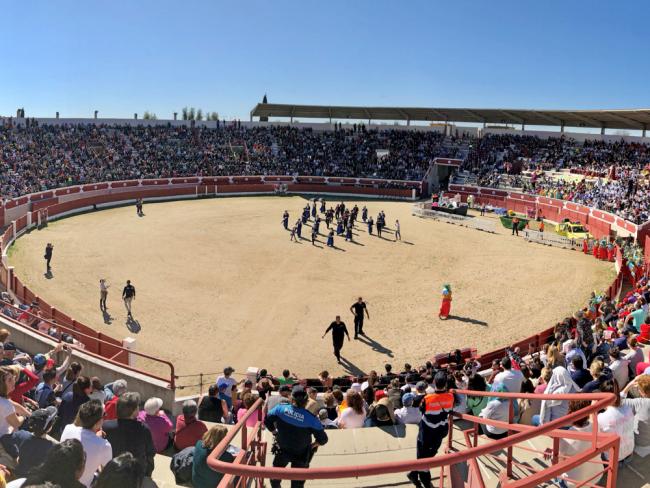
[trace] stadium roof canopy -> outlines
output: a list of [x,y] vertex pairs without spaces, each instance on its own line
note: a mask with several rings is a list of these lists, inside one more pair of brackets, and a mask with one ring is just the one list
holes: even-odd
[[332,119],[377,120],[433,121],[493,124],[519,124],[540,126],[581,127],[645,130],[650,127],[650,109],[610,110],[556,110],[510,109],[444,108],[383,107],[327,106],[258,103],[251,112],[251,117],[272,117]]

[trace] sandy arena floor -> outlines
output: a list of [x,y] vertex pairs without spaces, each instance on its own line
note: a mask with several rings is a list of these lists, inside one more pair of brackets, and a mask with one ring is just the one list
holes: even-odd
[[[612,267],[580,253],[532,244],[502,232],[495,235],[411,216],[411,203],[377,201],[363,202],[374,217],[383,208],[390,229],[397,217],[401,222],[403,242],[393,242],[392,232],[382,239],[367,234],[365,225],[356,228],[356,244],[336,238],[337,250],[325,248],[323,235],[315,248],[308,239],[294,244],[280,223],[283,210],[288,209],[293,223],[306,201],[300,197],[246,197],[174,202],[144,205],[145,217],[137,218],[134,206],[106,210],[68,218],[22,237],[10,252],[10,260],[23,282],[53,305],[86,324],[118,338],[135,336],[139,350],[174,361],[179,375],[217,372],[229,363],[241,374],[249,366],[265,367],[277,375],[286,366],[301,376],[314,375],[325,368],[334,374],[382,368],[385,362],[419,364],[436,353],[471,345],[487,351],[525,337],[548,326],[583,304],[590,291],[603,289],[612,278]],[[345,365],[337,365],[332,353],[331,339],[320,337],[335,315],[340,314],[353,335],[353,319],[349,308],[359,295],[367,302],[370,316],[364,327],[369,338],[344,344]],[[452,319],[442,323],[437,318],[442,283],[451,282],[454,293]],[[136,324],[128,331],[125,308],[119,296],[127,278],[138,290],[133,306]],[[98,280],[104,277],[111,286],[108,299],[110,324],[105,323],[99,308]],[[46,242],[54,243],[53,279],[45,278],[43,252]],[[303,227],[303,237],[309,237],[310,227]]]

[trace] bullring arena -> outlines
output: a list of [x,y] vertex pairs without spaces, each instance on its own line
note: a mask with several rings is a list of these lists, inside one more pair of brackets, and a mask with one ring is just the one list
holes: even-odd
[[[291,242],[280,222],[286,208],[294,221],[308,201],[304,196],[252,196],[145,204],[144,217],[137,217],[134,205],[86,213],[50,223],[20,238],[9,253],[9,261],[28,288],[83,324],[117,338],[129,336],[137,339],[136,350],[173,361],[178,375],[219,372],[218,365],[230,364],[240,373],[250,366],[263,367],[278,375],[285,367],[303,378],[325,369],[335,376],[346,374],[362,375],[389,362],[399,367],[406,362],[420,364],[432,357],[432,353],[452,350],[460,344],[486,351],[526,338],[580,308],[589,292],[605,290],[613,278],[612,266],[576,252],[528,243],[505,232],[488,233],[412,216],[412,202],[365,200],[344,200],[348,206],[366,206],[373,217],[385,210],[389,228],[382,237],[370,236],[362,222],[355,227],[354,243],[337,236],[334,249],[326,247],[324,234],[313,247],[308,226],[304,226],[300,243]],[[338,313],[353,334],[354,327],[350,307],[359,295],[367,302],[370,316],[364,328],[368,336],[344,344],[342,366],[332,356],[331,340],[320,336]],[[450,320],[437,319],[440,289],[443,283],[452,283],[455,295]],[[137,287],[133,321],[128,321],[120,295],[127,278]],[[104,317],[98,305],[100,277],[109,283],[108,313]],[[51,277],[44,274],[42,251],[49,241],[55,246]],[[402,241],[394,242],[394,220],[401,222]],[[327,200],[328,207],[341,199]],[[327,233],[323,222],[320,234]]]

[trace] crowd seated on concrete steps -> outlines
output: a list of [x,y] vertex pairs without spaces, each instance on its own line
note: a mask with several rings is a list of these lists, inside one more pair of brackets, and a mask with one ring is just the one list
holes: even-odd
[[365,125],[355,125],[353,129],[343,129],[332,131],[314,131],[308,128],[274,126],[246,128],[238,124],[222,125],[218,128],[157,126],[151,127],[76,125],[40,126],[35,122],[28,127],[0,126],[0,197],[11,198],[30,193],[69,185],[114,180],[187,176],[246,175],[306,175],[360,177],[421,181],[434,157],[457,157],[467,139],[448,137],[435,131],[366,130]]

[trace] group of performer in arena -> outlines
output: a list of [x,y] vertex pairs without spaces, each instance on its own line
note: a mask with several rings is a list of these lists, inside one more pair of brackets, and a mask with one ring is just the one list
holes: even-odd
[[[382,232],[386,227],[386,215],[383,210],[378,213],[376,222],[369,214],[366,205],[361,209],[355,204],[352,208],[346,207],[345,203],[341,202],[334,207],[328,209],[324,199],[315,199],[307,204],[303,209],[300,217],[290,229],[289,225],[290,213],[285,209],[282,218],[282,222],[284,229],[290,232],[290,240],[297,242],[302,238],[302,227],[312,220],[311,240],[313,245],[317,242],[323,213],[325,224],[328,230],[326,243],[328,247],[334,247],[334,236],[343,236],[346,241],[353,241],[354,235],[353,231],[360,212],[362,221],[367,225],[369,235],[373,235],[373,228],[376,228],[378,237],[382,237]],[[400,224],[397,219],[395,222],[394,241],[401,240],[401,231]]]
[[602,238],[601,240],[595,239],[584,239],[582,245],[583,253],[592,255],[597,259],[614,262],[616,258],[616,246],[613,239]]

